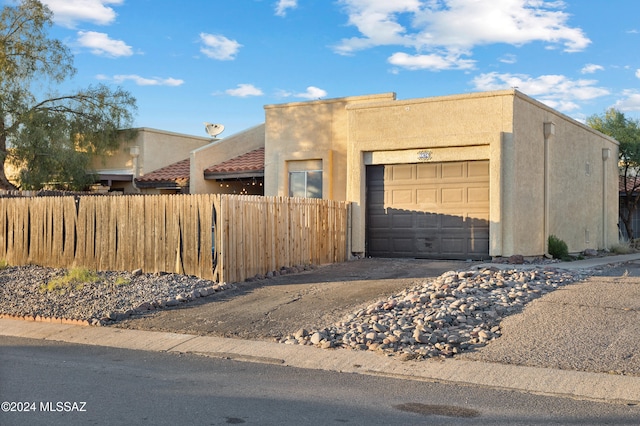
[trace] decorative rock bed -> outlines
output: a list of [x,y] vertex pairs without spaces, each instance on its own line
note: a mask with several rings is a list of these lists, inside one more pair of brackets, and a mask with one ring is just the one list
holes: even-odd
[[437,278],[370,305],[351,314],[332,326],[318,330],[299,329],[294,335],[285,336],[278,341],[287,344],[315,345],[324,348],[343,348],[380,351],[387,355],[398,355],[405,359],[440,357],[446,357],[484,345],[501,335],[500,323],[502,318],[520,311],[526,303],[560,287],[583,279],[592,274],[592,271],[569,272],[550,267],[526,269],[511,269],[503,270],[493,266],[478,270],[450,271]]
[[165,307],[173,307],[232,287],[232,285],[221,284],[195,277],[175,274],[144,274],[140,271],[128,272],[97,272],[97,282],[74,285],[54,290],[46,290],[47,283],[66,274],[67,270],[34,266],[9,267],[0,270],[0,317],[17,318],[51,322],[65,322],[74,324],[97,325],[104,325],[127,318],[133,314]]

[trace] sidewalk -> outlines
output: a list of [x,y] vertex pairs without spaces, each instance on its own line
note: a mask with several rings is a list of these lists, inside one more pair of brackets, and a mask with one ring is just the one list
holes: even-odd
[[[531,327],[525,332],[532,334],[538,327],[535,321],[525,319],[524,324],[507,327],[502,337],[474,355],[477,359],[469,358],[403,362],[395,358],[369,352],[339,349],[325,350],[307,346],[287,345],[263,341],[257,341],[102,327],[91,327],[0,319],[0,335],[90,345],[150,351],[190,353],[206,356],[303,368],[382,376],[402,379],[467,384],[556,396],[561,396],[614,403],[640,403],[640,377],[549,368],[555,365],[553,360],[528,366],[530,360],[516,360],[514,354],[528,354],[535,359],[535,349],[544,349],[545,353],[556,351],[561,359],[584,355],[590,358],[604,355],[586,350],[566,337],[567,334],[578,337],[585,333],[589,342],[593,336],[610,336],[613,329],[618,333],[611,338],[622,345],[632,354],[632,362],[640,364],[635,346],[629,347],[628,343],[638,344],[640,333],[640,298],[635,298],[635,292],[633,298],[626,294],[619,298],[614,298],[613,303],[625,303],[613,315],[609,312],[594,324],[598,329],[565,331],[567,327],[581,327],[581,323],[556,322],[564,328],[556,338],[541,344],[534,335],[532,340],[524,339],[519,327]],[[554,323],[556,316],[573,317],[576,307],[567,301],[574,300],[574,295],[562,289],[548,295],[561,294],[555,303],[538,303],[537,318],[550,318]],[[613,256],[566,263],[556,263],[552,267],[569,269],[594,268],[605,265],[640,260],[640,254]],[[589,294],[588,299],[580,302],[587,312],[611,309],[611,300],[603,300],[599,294]],[[634,279],[625,288],[640,292],[640,279]],[[612,297],[617,287],[609,285],[600,289]],[[619,283],[619,279],[609,279],[605,276],[602,281]],[[579,287],[573,286],[570,292],[579,291]],[[594,327],[593,322],[583,326]],[[524,313],[515,316],[523,319]],[[503,360],[506,353],[509,359]]]
[[[541,266],[570,270],[590,269],[609,266],[628,262],[640,260],[640,253],[632,253],[634,254],[620,255],[614,255],[610,256],[589,258],[568,262],[562,262],[552,263]],[[475,267],[479,268],[492,266],[504,269],[512,269],[517,268],[524,269],[538,267],[542,265],[530,264],[487,263],[485,264],[480,264]]]

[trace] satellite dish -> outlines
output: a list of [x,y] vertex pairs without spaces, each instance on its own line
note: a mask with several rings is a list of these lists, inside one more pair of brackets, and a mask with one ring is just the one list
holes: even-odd
[[206,131],[210,136],[215,137],[224,131],[224,125],[220,124],[216,124],[205,122],[204,123]]

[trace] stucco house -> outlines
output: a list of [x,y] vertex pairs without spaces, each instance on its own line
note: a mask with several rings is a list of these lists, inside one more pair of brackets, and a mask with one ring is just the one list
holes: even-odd
[[265,124],[260,124],[190,152],[190,178],[189,183],[190,193],[224,193],[256,195],[264,195],[265,149]]
[[[618,145],[616,141],[515,90],[499,91],[397,101],[393,93],[271,105],[265,106],[265,123],[242,136],[251,141],[236,153],[227,152],[228,139],[220,142],[216,149],[227,154],[228,160],[264,146],[264,196],[302,196],[349,201],[353,203],[350,242],[350,252],[360,256],[478,259],[518,254],[532,256],[546,254],[548,235],[555,235],[567,242],[570,252],[607,248],[618,241]],[[212,166],[203,155],[201,164],[194,164],[199,155],[191,153],[191,192],[206,192],[202,170]]]
[[[126,194],[144,193],[149,194],[188,192],[189,165],[188,158],[193,150],[212,143],[216,140],[209,137],[201,137],[148,128],[131,129],[135,132],[135,137],[130,140],[123,140],[118,150],[105,157],[97,157],[93,159],[92,167],[98,176],[99,185],[103,190],[113,192],[122,192]],[[157,173],[138,185],[138,179],[147,175],[153,172]],[[165,167],[170,167],[171,172],[162,171]],[[172,176],[168,181],[161,179],[167,176]],[[185,173],[183,160],[187,160]],[[176,162],[183,162],[176,166]]]

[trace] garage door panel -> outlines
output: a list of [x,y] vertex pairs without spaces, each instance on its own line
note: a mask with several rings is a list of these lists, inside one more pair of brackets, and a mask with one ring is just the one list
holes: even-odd
[[445,215],[441,215],[440,225],[442,229],[445,229],[450,231],[457,230],[465,230],[465,218],[461,216]]
[[447,237],[443,237],[442,242],[441,249],[443,254],[448,255],[457,255],[465,251],[465,246],[466,242],[465,238],[459,237],[460,238]]
[[424,207],[428,205],[436,208],[438,201],[438,192],[437,188],[426,188],[422,189],[416,189],[416,204]]
[[489,229],[489,224],[488,215],[477,213],[470,213],[466,219],[467,227],[478,229]]
[[405,237],[396,237],[391,239],[392,243],[392,252],[404,254],[408,255],[412,255],[414,252],[414,241],[412,235],[408,235]]
[[448,208],[448,205],[453,204],[461,204],[464,200],[464,196],[465,188],[459,187],[455,188],[443,188],[441,191],[441,203],[444,208]]
[[409,181],[414,179],[414,173],[415,168],[408,164],[406,165],[398,165],[393,168],[391,174],[393,181]]
[[480,177],[489,178],[489,161],[475,161],[473,162],[467,162],[468,170],[467,174],[468,178],[476,178]]
[[481,257],[481,256],[485,256],[488,249],[489,243],[489,237],[482,239],[483,238],[472,239],[468,240],[467,252],[473,255]]
[[[367,166],[367,253],[372,256],[429,258],[476,259],[488,257],[489,245],[489,161],[472,161],[466,162],[406,164],[400,165]],[[378,202],[384,198],[384,205]]]
[[465,174],[465,163],[441,163],[441,178],[444,180],[455,178],[462,178]]
[[370,203],[384,205],[385,201],[385,195],[384,188],[380,186],[380,189],[372,189],[368,192],[367,196]]
[[437,164],[431,163],[422,163],[416,165],[416,176],[418,180],[436,180],[438,177],[438,169]]
[[394,207],[402,205],[410,205],[414,204],[414,199],[413,195],[415,191],[411,189],[399,189],[390,191],[392,195],[391,198],[391,203]]
[[394,212],[390,214],[391,218],[391,225],[393,229],[413,229],[414,226],[413,215],[411,212]]
[[369,238],[368,243],[370,252],[381,253],[379,256],[388,256],[392,253],[390,250],[391,242],[391,238]]
[[467,199],[468,203],[478,203],[487,204],[489,201],[489,187],[468,187],[467,190]]
[[416,212],[415,219],[416,217],[416,226],[417,230],[426,229],[439,229],[440,225],[439,215],[432,213]]
[[390,227],[390,216],[383,214],[373,214],[369,216],[369,228],[377,230],[388,230]]
[[441,243],[440,238],[434,235],[426,236],[417,235],[414,239],[414,243],[415,247],[414,257],[428,257],[437,254],[441,252]]

